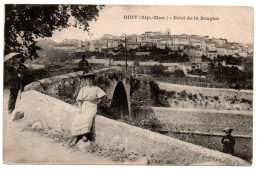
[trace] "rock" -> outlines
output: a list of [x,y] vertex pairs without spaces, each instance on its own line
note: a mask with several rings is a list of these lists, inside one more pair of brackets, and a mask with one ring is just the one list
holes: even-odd
[[91,142],[90,141],[84,142],[82,141],[84,140],[80,140],[77,144],[77,148],[81,151],[85,151],[89,149],[91,145]]
[[43,129],[42,123],[38,121],[39,122],[35,122],[32,126],[32,129],[38,131],[42,129]]
[[125,150],[125,146],[123,144],[119,144],[117,148],[118,151],[123,152]]
[[44,134],[48,134],[49,130],[48,129],[44,129],[44,133],[43,131]]
[[59,132],[58,132],[53,129],[48,129],[50,130],[44,130],[47,131],[48,135],[55,136],[59,135]]
[[117,154],[116,153],[115,158],[120,159],[121,157],[121,155],[120,154]]
[[18,111],[16,112],[15,113],[13,119],[13,121],[16,121],[21,119],[24,118],[24,112]]

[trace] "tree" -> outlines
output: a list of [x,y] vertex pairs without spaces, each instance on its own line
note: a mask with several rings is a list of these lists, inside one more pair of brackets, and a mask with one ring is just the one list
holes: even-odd
[[[89,26],[88,22],[94,20],[96,21],[98,16],[99,11],[103,8],[103,5],[30,5],[10,4],[6,4],[5,7],[5,29],[4,33],[5,39],[5,46],[4,44],[5,51],[5,55],[9,53],[14,51],[22,53],[26,58],[35,59],[38,57],[37,50],[42,49],[36,44],[38,38],[52,37],[53,31],[57,30],[61,31],[62,29],[67,28],[71,26],[82,29],[85,31],[89,32]],[[75,23],[71,24],[69,21],[71,17]]]

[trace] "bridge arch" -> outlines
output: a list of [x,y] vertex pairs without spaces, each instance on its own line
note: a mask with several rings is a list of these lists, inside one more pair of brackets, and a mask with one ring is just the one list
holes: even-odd
[[[96,74],[96,80],[95,84],[101,88],[106,92],[108,99],[110,99],[112,107],[117,107],[125,114],[131,115],[130,92],[130,87],[131,75],[122,68],[118,67],[112,67],[110,68],[106,68],[94,71],[93,73]],[[82,86],[80,82],[80,77],[84,73],[80,71],[78,72],[70,73],[53,77],[47,78],[31,83],[25,87],[25,91],[30,90],[35,90],[53,97],[63,100],[72,99],[71,101],[68,101],[68,103],[76,103],[72,100],[76,99],[76,97],[78,92]],[[65,89],[66,93],[62,93]],[[59,95],[62,94],[62,96]]]
[[130,115],[130,103],[129,92],[127,87],[124,83],[124,80],[120,81],[118,81],[115,85],[114,90],[112,94],[111,103],[111,108],[115,108],[118,114],[120,114],[120,116],[125,115]]

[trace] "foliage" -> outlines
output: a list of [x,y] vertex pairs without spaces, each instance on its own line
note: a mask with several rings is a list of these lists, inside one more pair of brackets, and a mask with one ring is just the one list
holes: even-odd
[[66,102],[67,103],[71,104],[76,105],[76,97],[78,93],[79,89],[80,81],[79,79],[65,79],[61,80],[58,86],[57,96],[62,100]]
[[141,106],[149,106],[150,104],[150,91],[149,87],[150,79],[145,77],[144,78],[140,78],[137,80],[133,80],[131,83],[131,91],[130,89],[131,97],[131,107],[134,113],[138,112]]
[[[5,5],[5,30],[4,34],[5,38],[5,55],[11,52],[16,51],[21,53],[27,58],[34,59],[38,57],[37,50],[40,50],[40,47],[36,44],[38,38],[52,37],[53,31],[57,30],[61,31],[62,29],[67,28],[71,25],[89,32],[89,26],[88,22],[93,20],[97,20],[98,15],[99,11],[103,8],[103,5],[36,5],[10,4]],[[72,17],[75,22],[73,24],[69,23],[69,19]]]
[[184,70],[178,70],[180,69],[176,70],[175,70],[173,74],[175,77],[185,77],[185,75],[183,71]]
[[218,88],[230,88],[228,84],[227,83],[222,81],[222,82],[215,80],[210,77],[205,78],[207,79],[202,78],[184,77],[159,77],[153,76],[153,79],[157,81],[172,83],[173,84],[188,85],[201,87]]
[[202,55],[201,60],[202,58],[202,62],[210,61],[210,58],[206,57],[208,56]]
[[164,77],[171,77],[173,73],[170,71],[164,71]]
[[217,81],[223,81],[227,82],[230,88],[241,89],[253,89],[253,84],[252,80],[253,78],[251,74],[240,71],[237,67],[228,67],[218,66],[218,67],[211,65],[210,71],[210,76],[216,80]]
[[203,72],[201,69],[194,69],[196,70],[189,71],[188,74],[194,75],[198,75],[201,76],[206,74],[204,73]]
[[136,113],[134,117],[131,118],[127,116],[124,116],[122,119],[122,121],[128,124],[139,127],[145,129],[147,129],[154,132],[158,132],[161,133],[166,131],[165,127],[157,118],[154,113],[152,109],[148,108],[140,108]]
[[166,95],[165,96],[166,92],[165,90],[161,90],[158,85],[154,80],[151,80],[149,84],[150,84],[150,88],[151,96],[150,96],[152,101],[152,105],[158,107],[170,107],[167,96]]
[[164,74],[165,67],[164,66],[160,64],[159,65],[155,64],[157,65],[152,66],[150,70],[151,74],[154,75],[159,76],[163,76]]
[[77,58],[75,57],[79,57],[82,55],[76,55],[76,53],[71,53],[64,51],[49,49],[46,49],[38,51],[38,54],[40,58],[39,59],[46,61],[45,63],[51,62],[52,63],[63,63],[68,60],[72,60]]
[[112,108],[110,107],[111,101],[111,100],[106,97],[104,97],[101,102],[98,106],[98,112],[97,112],[98,114],[106,117],[112,119],[118,119],[120,115],[118,112],[119,111],[114,108]]
[[216,60],[218,62],[226,61],[226,64],[231,65],[241,65],[242,63],[242,57],[238,58],[236,58],[230,55],[226,56],[227,55],[223,56],[218,56]]
[[[250,71],[246,72],[241,71],[236,67],[227,67],[219,65],[217,65],[213,62],[209,64],[209,72],[207,73],[201,72],[203,71],[199,69],[195,70],[189,72],[189,74],[200,75],[200,76],[205,74],[206,78],[204,78],[181,77],[182,74],[183,73],[178,73],[178,75],[180,74],[180,77],[178,76],[174,73],[173,72],[174,77],[170,77],[166,75],[164,71],[162,73],[162,66],[160,67],[156,67],[156,69],[158,69],[153,72],[154,73],[152,77],[157,81],[167,82],[169,83],[185,85],[189,85],[201,87],[218,88],[226,88],[239,89],[237,90],[244,89],[248,89],[252,90],[253,88],[253,72]],[[176,70],[178,72],[182,72],[177,70]],[[159,70],[159,72],[155,71]]]
[[[130,49],[127,53],[127,57],[129,61],[150,61],[169,62],[188,62],[189,60],[189,58],[187,54],[183,54],[183,55],[177,53],[168,55],[170,50],[168,48],[164,49],[157,48],[156,46],[149,47],[145,46],[139,46],[139,48],[135,49]],[[125,49],[121,49],[119,54],[115,55],[111,54],[106,54],[106,56],[112,58],[116,61],[125,60]],[[136,55],[136,52],[150,52],[150,55]]]

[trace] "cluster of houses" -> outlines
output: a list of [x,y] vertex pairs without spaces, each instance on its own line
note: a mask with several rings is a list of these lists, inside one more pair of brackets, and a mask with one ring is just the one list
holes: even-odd
[[[230,55],[234,57],[247,57],[253,55],[253,48],[243,44],[232,42],[228,42],[228,39],[216,38],[209,38],[209,36],[188,35],[184,34],[180,35],[171,35],[171,29],[167,28],[165,33],[159,32],[146,32],[140,35],[131,35],[127,36],[124,34],[118,37],[111,35],[106,34],[100,39],[91,41],[89,45],[89,51],[97,51],[101,52],[103,48],[104,49],[116,49],[119,45],[123,45],[125,48],[125,39],[127,39],[126,44],[127,49],[134,49],[138,50],[140,46],[144,46],[148,47],[155,46],[160,49],[165,49],[167,48],[171,50],[169,53],[173,53],[177,52],[181,54],[185,53],[194,58],[199,58],[204,55],[212,59],[216,58],[218,55],[222,56],[226,55]],[[148,50],[145,52],[149,52],[149,48]]]

